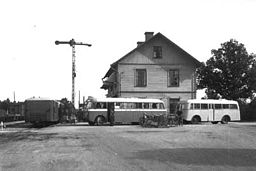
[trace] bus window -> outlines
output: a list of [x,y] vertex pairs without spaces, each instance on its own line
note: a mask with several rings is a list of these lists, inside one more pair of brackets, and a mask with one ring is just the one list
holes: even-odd
[[196,103],[194,105],[194,109],[200,109],[200,104]]
[[208,109],[208,104],[201,104],[201,109]]
[[157,103],[153,103],[152,105],[152,109],[157,109]]
[[192,103],[191,102],[190,109],[194,109],[194,104]]
[[149,103],[144,103],[143,106],[144,109],[149,109]]
[[115,104],[115,109],[120,109],[120,104],[122,103],[118,102],[116,103]]
[[161,103],[159,103],[159,109],[164,109],[164,105]]
[[223,109],[229,109],[229,104],[223,104]]
[[96,109],[100,109],[101,108],[101,104],[100,103],[96,103]]
[[97,102],[96,105],[96,109],[106,109],[106,103],[101,102]]
[[237,105],[235,104],[230,104],[230,109],[238,109]]
[[129,103],[130,105],[130,109],[136,109],[136,104],[134,103]]
[[133,107],[133,103],[125,103],[126,105],[125,104],[125,109],[132,109]]
[[86,108],[91,109],[93,108],[93,104],[90,100],[87,104]]
[[119,109],[120,108],[121,109],[125,109],[125,104],[124,103],[120,103]]
[[219,104],[215,104],[215,109],[221,109],[222,107],[221,106],[223,105]]
[[135,103],[136,110],[137,109],[142,109],[142,103]]

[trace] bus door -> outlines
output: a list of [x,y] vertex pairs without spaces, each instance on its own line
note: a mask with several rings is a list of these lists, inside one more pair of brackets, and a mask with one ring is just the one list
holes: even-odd
[[208,121],[215,121],[215,113],[214,104],[209,104],[208,115]]
[[[210,118],[209,113],[210,108],[209,110],[209,104],[205,103],[201,103],[200,105],[201,105],[200,109],[202,109],[200,111],[201,121],[209,121],[209,116]],[[196,106],[197,105],[199,104],[195,104],[195,108]]]
[[[107,121],[110,122],[110,121],[111,117],[110,119],[111,112],[114,112],[115,113],[115,106],[113,102],[109,103],[107,105]],[[115,115],[116,114],[114,114],[114,115]]]
[[214,104],[214,120],[212,121],[220,121],[222,118],[223,113],[222,106],[224,105],[220,104]]

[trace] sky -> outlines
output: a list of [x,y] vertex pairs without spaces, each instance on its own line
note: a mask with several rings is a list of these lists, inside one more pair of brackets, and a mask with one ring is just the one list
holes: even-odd
[[233,38],[244,45],[249,53],[256,53],[256,24],[255,20],[256,14],[256,0],[154,0],[72,0],[8,0],[0,2],[0,51],[0,101],[8,98],[13,102],[15,93],[15,101],[23,101],[34,96],[47,97],[54,99],[60,99],[66,97],[71,101],[72,74],[72,48],[68,45],[55,45],[55,40],[68,41],[74,38],[76,42],[92,43],[92,47],[82,46],[76,46],[76,102],[77,104],[79,91],[81,98],[89,96],[103,97],[107,92],[101,89],[102,79],[112,63],[119,59],[135,48],[137,41],[144,41],[144,33],[148,31],[156,33],[160,32],[201,62],[204,62],[211,57],[211,50],[219,48],[221,44]]

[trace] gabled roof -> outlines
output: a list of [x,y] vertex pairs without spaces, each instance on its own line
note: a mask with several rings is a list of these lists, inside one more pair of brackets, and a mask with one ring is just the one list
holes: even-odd
[[152,41],[158,37],[159,37],[165,40],[169,43],[173,45],[175,47],[180,50],[187,55],[192,58],[195,62],[195,63],[199,65],[200,63],[197,59],[192,56],[180,47],[166,37],[162,34],[160,32],[156,34],[150,39],[138,46],[134,49],[118,60],[112,64],[110,65],[114,65],[122,60],[128,56],[135,51],[142,47],[146,44]]
[[166,37],[162,34],[160,32],[156,34],[151,38],[143,43],[141,41],[141,44],[131,51],[122,57],[118,60],[116,62],[112,63],[110,68],[103,78],[103,79],[109,76],[114,70],[111,68],[113,68],[121,61],[127,57],[131,54],[144,46],[150,42],[154,40],[159,37],[165,40],[170,44],[179,50],[186,55],[194,60],[197,66],[201,65],[200,64],[200,62],[195,58],[180,47]]

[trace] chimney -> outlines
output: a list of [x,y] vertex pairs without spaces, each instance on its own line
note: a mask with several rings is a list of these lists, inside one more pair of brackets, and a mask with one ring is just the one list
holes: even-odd
[[137,43],[137,47],[143,44],[145,42],[139,41]]
[[154,33],[155,32],[145,32],[145,41],[147,41],[153,37]]

